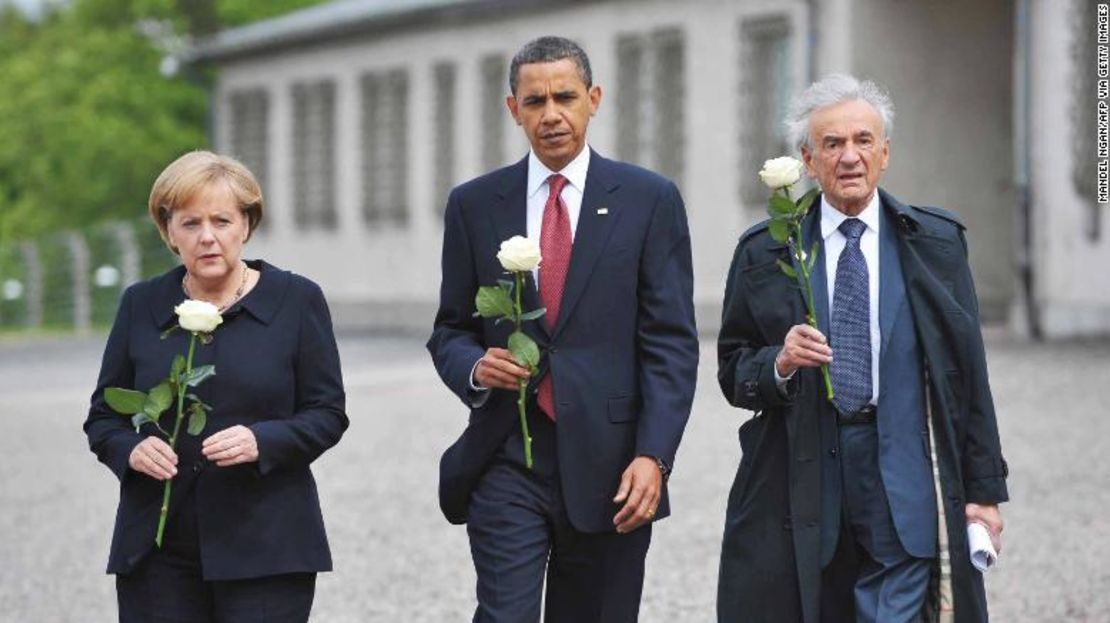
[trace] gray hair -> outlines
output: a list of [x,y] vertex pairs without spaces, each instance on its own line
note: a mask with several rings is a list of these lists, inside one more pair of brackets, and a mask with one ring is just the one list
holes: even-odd
[[554,62],[565,59],[571,59],[576,65],[579,75],[587,88],[592,87],[592,74],[588,57],[582,48],[572,41],[563,37],[545,36],[533,40],[524,45],[513,57],[510,65],[509,82],[511,93],[515,95],[519,80],[519,72],[520,66],[525,64]]
[[810,141],[810,117],[817,110],[849,101],[862,100],[873,106],[882,119],[884,136],[889,139],[893,134],[894,106],[888,94],[875,83],[869,80],[860,80],[853,76],[845,74],[831,74],[812,84],[793,99],[785,124],[790,144],[800,151],[804,147],[812,148]]

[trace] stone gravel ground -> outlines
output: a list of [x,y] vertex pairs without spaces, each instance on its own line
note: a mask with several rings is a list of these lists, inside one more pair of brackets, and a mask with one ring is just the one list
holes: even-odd
[[[440,383],[418,338],[360,335],[340,338],[352,426],[341,443],[315,464],[336,570],[319,581],[313,620],[323,622],[467,622],[472,614],[474,580],[464,528],[448,525],[439,514],[435,494],[438,456],[465,423],[465,410]],[[1000,622],[1110,621],[1110,346],[1108,342],[1037,345],[996,338],[989,343],[991,370],[1014,502],[1006,506],[1006,549],[999,565],[987,578],[993,619]],[[103,574],[117,494],[115,478],[89,453],[80,427],[95,379],[103,336],[80,339],[3,339],[0,343],[0,622],[99,622],[116,621],[113,580]],[[695,409],[671,480],[674,516],[658,525],[649,557],[641,619],[647,623],[713,621],[716,571],[725,500],[739,457],[735,429],[748,414],[729,408],[716,389],[713,343],[706,341]]]

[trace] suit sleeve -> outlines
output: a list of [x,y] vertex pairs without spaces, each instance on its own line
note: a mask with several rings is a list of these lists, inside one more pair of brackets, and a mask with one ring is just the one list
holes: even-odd
[[96,389],[92,394],[90,408],[83,427],[91,450],[101,462],[110,468],[121,481],[129,470],[129,457],[133,449],[145,436],[135,431],[128,416],[117,413],[109,407],[104,399],[105,389],[111,387],[134,389],[134,365],[129,353],[132,307],[136,299],[134,286],[125,291],[121,299],[114,322],[105,347]]
[[471,386],[471,373],[476,363],[484,354],[486,349],[482,340],[482,319],[475,317],[474,297],[479,286],[471,244],[463,215],[459,194],[456,190],[451,193],[445,213],[440,300],[432,334],[426,345],[438,374],[449,389],[469,407],[478,407],[488,398],[489,392],[475,392]]
[[724,396],[733,406],[758,412],[788,404],[796,393],[799,374],[803,371],[798,371],[785,385],[785,394],[779,390],[775,377],[775,360],[782,347],[783,335],[770,340],[759,330],[753,315],[750,296],[746,288],[744,272],[749,267],[745,247],[746,238],[742,238],[737,246],[729,272],[722,309],[722,320],[718,343],[718,381]]
[[263,476],[281,466],[292,465],[307,465],[339,441],[350,422],[345,412],[345,398],[338,352],[328,307],[322,292],[316,284],[309,283],[299,302],[302,308],[294,368],[295,398],[294,412],[290,417],[262,421],[249,426],[256,437],[259,452],[258,471]]
[[[985,349],[980,329],[978,303],[969,265],[965,260],[962,267],[962,274],[958,282],[958,297],[961,304],[973,319],[971,326],[974,334],[969,342],[969,369],[964,378],[968,384],[968,416],[967,431],[961,459],[965,493],[968,502],[983,504],[995,504],[1009,500],[1006,482],[1008,467],[1002,453],[995,410],[989,383]],[[966,239],[961,229],[959,234],[966,261],[967,251]]]
[[690,238],[684,204],[674,183],[668,183],[661,193],[649,227],[639,270],[637,336],[642,404],[637,433],[637,454],[659,458],[672,466],[691,408],[696,382],[699,347],[693,305],[693,282]]

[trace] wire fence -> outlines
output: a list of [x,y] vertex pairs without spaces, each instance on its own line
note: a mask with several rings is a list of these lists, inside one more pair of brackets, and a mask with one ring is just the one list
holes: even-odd
[[0,245],[0,331],[44,330],[86,332],[93,328],[111,325],[120,296],[128,285],[168,270],[177,263],[177,258],[166,248],[157,231],[146,219],[102,223],[81,229],[56,232],[37,239],[20,241],[11,245]]

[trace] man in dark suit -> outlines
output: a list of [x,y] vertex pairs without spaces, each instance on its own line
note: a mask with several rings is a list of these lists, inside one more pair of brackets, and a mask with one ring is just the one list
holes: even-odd
[[[593,84],[589,62],[581,48],[564,38],[544,37],[526,44],[511,61],[508,108],[529,139],[532,152],[519,162],[454,188],[446,207],[440,306],[428,347],[442,380],[472,410],[466,431],[441,459],[440,503],[449,521],[467,524],[478,582],[475,621],[539,621],[546,572],[546,621],[636,621],[652,521],[669,514],[665,483],[687,420],[694,392],[698,349],[693,310],[690,242],[683,202],[674,184],[651,172],[601,157],[586,144],[586,128],[601,101],[601,88]],[[536,284],[529,278],[522,293],[524,310],[546,307],[546,315],[523,329],[539,344],[544,356],[529,385],[528,418],[534,442],[534,468],[526,469],[516,407],[517,382],[530,376],[504,348],[512,325],[474,317],[478,286],[493,285],[505,276],[496,258],[500,243],[516,234],[540,240],[542,257]]]
[[[962,224],[946,210],[906,206],[877,186],[889,158],[893,106],[875,84],[839,74],[814,83],[796,99],[790,125],[809,174],[818,181],[823,192],[803,224],[806,243],[822,242],[812,273],[819,330],[805,324],[801,297],[794,281],[782,274],[776,260],[790,261],[785,246],[774,242],[764,222],[740,237],[728,282],[719,345],[719,382],[730,403],[758,413],[739,429],[743,456],[729,500],[720,569],[718,612],[720,621],[806,621],[913,622],[942,613],[959,621],[986,621],[986,606],[981,575],[970,565],[965,526],[974,521],[986,526],[999,549],[1002,523],[997,504],[1007,500],[1006,465],[1002,457]],[[835,398],[827,401],[819,367],[829,363]]]

